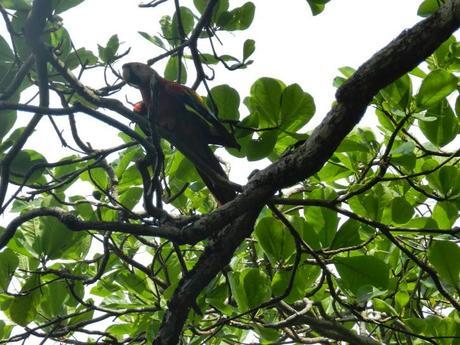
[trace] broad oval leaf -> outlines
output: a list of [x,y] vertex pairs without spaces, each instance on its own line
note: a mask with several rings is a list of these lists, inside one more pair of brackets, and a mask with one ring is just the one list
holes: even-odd
[[269,278],[263,271],[259,269],[253,268],[245,271],[242,275],[242,280],[245,292],[248,305],[250,309],[258,306],[269,299],[271,296],[271,283]]
[[17,117],[17,111],[15,110],[4,110],[0,111],[0,142],[13,126],[16,121]]
[[355,220],[349,218],[340,228],[337,232],[332,242],[331,247],[333,249],[344,248],[348,247],[355,246],[361,243],[362,241],[360,237],[360,232],[361,224]]
[[109,39],[105,47],[98,45],[98,50],[100,59],[104,62],[106,63],[110,63],[114,61],[115,57],[120,45],[118,35],[114,34]]
[[257,116],[259,127],[275,127],[279,125],[280,119],[280,113],[282,92],[285,88],[285,84],[276,79],[265,77],[259,79],[251,86],[250,97],[247,97],[244,102],[249,109],[251,113]]
[[[313,287],[321,271],[318,266],[300,265],[296,273],[292,287],[288,295],[285,299],[286,302],[291,303],[301,299],[305,296],[307,289]],[[272,280],[272,288],[274,296],[280,296],[284,294],[289,285],[292,274],[292,270],[282,270],[275,273]]]
[[255,233],[255,237],[271,262],[274,263],[286,260],[295,252],[295,245],[294,240],[288,230],[278,221],[272,217],[266,217],[259,220],[256,226]]
[[84,1],[85,0],[53,0],[52,3],[52,7],[53,7],[56,14],[57,14],[61,13],[78,5]]
[[418,122],[421,130],[431,143],[439,147],[445,146],[453,140],[454,140],[458,133],[459,127],[459,120],[455,115],[450,105],[445,98],[428,109],[425,115],[436,119],[433,121],[425,121],[419,120]]
[[37,313],[37,306],[40,300],[41,292],[37,287],[40,286],[39,275],[33,275],[27,279],[21,290],[25,294],[21,295],[15,296],[8,308],[5,312],[11,320],[21,326],[25,326],[36,319]]
[[437,10],[439,9],[439,1],[437,0],[424,0],[420,5],[418,9],[417,14],[422,17],[427,17],[431,15]]
[[244,43],[243,48],[243,61],[246,61],[247,57],[248,58],[254,53],[255,49],[255,41],[251,39],[247,39]]
[[389,285],[389,266],[381,260],[373,256],[361,255],[363,256],[345,257],[337,257],[332,260],[337,270],[344,285],[350,289],[355,294],[357,294],[359,289],[368,285],[385,291]]
[[26,179],[28,184],[37,182],[43,178],[42,174],[45,170],[45,166],[44,166],[47,162],[44,156],[37,152],[33,150],[21,150],[13,160],[11,166],[11,179],[12,179],[20,183],[24,182]]
[[416,100],[417,106],[421,109],[426,109],[434,105],[450,94],[456,90],[457,86],[458,78],[453,75],[453,74],[441,69],[433,71],[423,80],[419,92],[416,96]]
[[12,278],[19,263],[18,255],[11,250],[7,248],[7,249],[0,253],[0,289],[3,291],[7,291],[11,278]]
[[314,101],[312,96],[306,92],[305,93],[298,84],[292,84],[285,88],[281,97],[281,109],[280,126],[284,129],[291,131],[296,131],[306,125],[313,116],[316,110]]
[[[181,24],[184,31],[185,35],[188,35],[192,30],[194,26],[194,16],[191,10],[185,6],[181,6],[180,9],[180,14]],[[173,38],[178,39],[180,38],[179,21],[179,16],[177,12],[176,12],[173,17],[172,22],[172,32]]]
[[164,74],[165,79],[173,81],[177,81],[180,78],[179,82],[182,84],[185,84],[187,80],[187,72],[184,64],[181,60],[180,64],[181,72],[179,77],[179,61],[177,57],[173,55],[168,61],[165,69]]
[[431,264],[435,267],[436,271],[441,277],[444,280],[454,287],[459,288],[460,278],[460,250],[459,246],[455,243],[448,241],[434,241],[430,247],[428,254],[428,259]]
[[414,209],[409,203],[407,200],[401,197],[397,197],[395,198],[394,198],[391,204],[391,208],[392,216],[393,221],[398,224],[403,224],[408,222],[412,217],[414,213]]
[[9,45],[5,39],[0,35],[0,64],[5,64],[6,62],[10,62],[14,61],[15,58],[13,53]]
[[383,89],[381,90],[381,94],[388,103],[397,108],[401,110],[405,110],[409,105],[411,100],[412,92],[412,85],[410,77],[406,74]]
[[219,119],[228,120],[239,120],[239,113],[240,97],[238,92],[233,88],[228,85],[224,84],[212,88],[210,92],[211,96],[206,99],[209,109],[213,109],[212,100],[215,102],[219,111],[218,114]]
[[224,12],[219,16],[217,20],[217,24],[221,29],[231,31],[240,30],[244,30],[248,28],[251,24],[253,20],[255,12],[255,5],[251,2],[247,2],[242,6],[234,9],[228,12]]

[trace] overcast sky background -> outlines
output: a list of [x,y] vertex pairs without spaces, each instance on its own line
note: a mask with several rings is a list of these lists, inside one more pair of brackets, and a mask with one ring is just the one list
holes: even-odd
[[[310,129],[324,117],[334,99],[335,89],[332,85],[332,80],[338,73],[337,68],[344,66],[357,67],[394,38],[403,30],[412,26],[421,19],[415,15],[421,0],[332,0],[321,15],[313,17],[305,0],[255,0],[256,12],[254,22],[249,30],[220,36],[224,46],[218,47],[219,52],[238,56],[242,55],[242,45],[245,39],[251,38],[256,40],[256,50],[252,58],[255,62],[247,69],[234,72],[217,69],[216,78],[209,86],[226,83],[238,90],[242,99],[248,94],[251,84],[257,79],[264,76],[277,78],[288,84],[297,83],[314,97],[317,109],[314,119],[309,126]],[[133,61],[143,62],[161,53],[161,50],[141,37],[136,31],[145,31],[152,35],[160,32],[158,22],[162,15],[173,13],[172,1],[152,9],[137,8],[138,1],[106,0],[87,0],[82,4],[62,14],[64,24],[77,48],[84,47],[97,54],[97,43],[104,45],[113,33],[117,33],[123,43],[121,51],[130,47],[132,52],[114,67],[120,69],[122,63]],[[48,121],[43,118],[36,132],[25,146],[41,152],[51,161],[61,158],[64,152]],[[85,116],[76,118],[84,141],[90,141],[94,148],[114,147],[119,141],[115,133]],[[248,173],[261,165],[233,159],[231,177],[235,182],[243,184]],[[96,88],[103,86],[102,69],[85,74],[84,80],[87,85]],[[126,95],[132,102],[140,99],[138,92],[126,86],[118,95],[123,101]],[[68,138],[70,131],[65,118],[59,122]],[[25,125],[31,115],[21,115],[17,125]],[[0,216],[0,225],[6,225],[12,215]],[[194,9],[192,0],[182,0],[180,4]],[[230,0],[231,9],[245,2],[238,0]],[[362,122],[367,125],[373,125],[368,115]],[[0,26],[0,33],[6,38],[3,22]],[[242,117],[248,113],[243,105],[240,109]],[[159,64],[156,67],[162,73],[163,65]],[[193,65],[189,62],[188,67],[193,71]],[[194,81],[190,77],[188,85]]]

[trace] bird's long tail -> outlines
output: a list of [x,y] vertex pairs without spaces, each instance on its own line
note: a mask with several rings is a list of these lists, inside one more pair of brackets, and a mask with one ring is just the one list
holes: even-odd
[[[203,154],[207,155],[206,162],[207,166],[204,170],[200,165],[196,164],[197,171],[202,179],[210,191],[221,205],[226,203],[230,201],[235,198],[236,194],[234,190],[227,184],[224,182],[229,182],[228,177],[214,154],[208,146],[205,146],[207,150],[203,150]],[[216,181],[218,180],[208,172],[211,171],[207,168],[210,168],[213,173],[221,177],[220,181]]]
[[186,142],[177,137],[174,133],[160,128],[160,135],[168,141],[173,143],[180,152],[192,162],[203,181],[220,205],[227,203],[235,198],[236,194],[235,190],[230,185],[228,177],[217,158],[209,147],[207,143],[203,142],[197,138],[193,138],[196,140],[190,140]]

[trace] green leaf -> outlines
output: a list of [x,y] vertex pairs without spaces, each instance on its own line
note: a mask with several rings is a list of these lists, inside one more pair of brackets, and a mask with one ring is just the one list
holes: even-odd
[[396,316],[398,315],[397,311],[387,302],[381,299],[377,298],[373,298],[372,301],[375,310],[386,313],[389,315]]
[[392,218],[395,223],[399,224],[403,224],[408,222],[412,217],[414,213],[414,209],[404,198],[400,197],[395,197],[397,198],[394,198],[391,204]]
[[446,99],[444,99],[429,108],[426,113],[426,116],[435,118],[435,121],[426,121],[418,120],[420,129],[430,142],[439,147],[445,146],[453,140],[454,140],[458,133],[459,129],[459,120],[455,115],[450,105]]
[[103,168],[97,167],[98,168],[93,168],[87,171],[86,171],[80,175],[81,180],[90,182],[90,183],[98,189],[106,190],[108,188],[109,182],[109,177],[107,173]]
[[460,261],[460,250],[459,246],[455,243],[448,241],[434,241],[430,247],[428,253],[428,260],[434,267],[441,278],[453,286],[459,289],[460,275],[460,265],[458,264]]
[[[213,87],[210,91],[212,98],[216,104],[219,111],[219,119],[226,120],[239,120],[239,110],[240,100],[239,93],[234,89],[228,85],[224,84]],[[207,102],[209,109],[213,109],[212,104],[211,97],[207,97]]]
[[361,225],[360,223],[352,219],[348,219],[340,228],[337,232],[332,242],[331,247],[333,249],[344,248],[359,245],[362,241],[360,237],[360,233]]
[[[182,6],[180,8],[180,14],[182,25],[185,35],[188,35],[192,30],[194,26],[194,16],[192,12],[189,8]],[[180,33],[178,25],[179,22],[177,12],[176,12],[173,17],[172,22],[172,34],[174,38],[179,38],[180,36],[179,32]]]
[[17,10],[21,11],[25,11],[30,10],[32,1],[30,0],[0,0],[0,5],[7,9]]
[[68,289],[65,281],[61,280],[49,281],[42,289],[43,297],[40,306],[41,312],[45,314],[48,318],[52,318],[57,316],[65,314],[66,307],[67,303],[71,296],[71,294]]
[[251,39],[247,39],[244,43],[243,50],[243,61],[245,61],[254,53],[255,49],[255,41]]
[[128,189],[125,192],[120,195],[120,204],[124,207],[130,210],[132,210],[134,207],[139,201],[142,196],[143,192],[143,189],[139,187],[132,187]]
[[431,174],[427,175],[427,179],[432,187],[443,195],[447,197],[454,196],[458,196],[460,192],[460,181],[459,179],[460,173],[457,167],[453,166],[444,166],[435,172]]
[[177,41],[178,37],[174,37],[172,33],[173,29],[171,21],[171,17],[166,15],[166,16],[161,17],[160,21],[160,25],[162,32],[164,38],[167,39],[170,44],[175,44]]
[[228,279],[231,290],[232,296],[236,302],[240,311],[245,311],[249,309],[247,299],[242,281],[242,272],[232,271],[228,273]]
[[9,283],[14,275],[16,269],[19,263],[18,255],[11,250],[7,248],[2,252],[0,252],[0,290],[7,291]]
[[407,292],[403,291],[398,291],[395,295],[395,300],[396,306],[400,309],[404,308],[409,302],[410,300],[410,296]]
[[39,302],[41,293],[37,288],[40,284],[40,282],[37,275],[34,275],[27,279],[21,290],[22,294],[14,298],[8,308],[5,312],[11,320],[19,325],[24,327],[31,322],[36,320],[37,312],[37,306]]
[[65,28],[62,27],[58,30],[54,31],[50,33],[50,42],[53,47],[59,52],[59,56],[63,59],[65,59],[69,54],[72,48],[70,36],[68,32]]
[[253,268],[243,271],[242,276],[242,280],[249,309],[256,307],[271,298],[271,284],[270,280],[266,274],[262,270]]
[[439,46],[432,55],[432,58],[429,59],[429,67],[432,69],[440,68],[444,69],[448,71],[456,69],[450,66],[458,63],[456,54],[458,43],[454,36],[451,36]]
[[422,17],[427,17],[433,14],[439,7],[439,1],[437,0],[424,0],[420,5],[418,9],[417,14]]
[[459,215],[459,211],[455,203],[446,201],[439,201],[434,208],[433,213],[433,218],[441,229],[448,229],[452,227],[458,219]]
[[0,320],[0,339],[6,339],[10,337],[11,332],[13,328],[13,325],[6,325],[6,323],[4,321]]
[[434,105],[443,99],[456,90],[458,80],[453,74],[441,69],[433,71],[423,80],[419,92],[416,96],[416,100],[417,106],[421,109],[426,109]]
[[95,65],[98,61],[98,59],[91,51],[86,49],[87,48],[80,48],[76,51],[72,52],[66,57],[65,62],[66,66],[71,70],[83,65],[87,66],[91,66]]
[[342,66],[344,67],[340,67],[339,70],[347,79],[351,77],[355,72],[356,70],[353,68],[349,66]]
[[249,137],[242,138],[238,140],[242,148],[242,152],[246,155],[248,160],[251,161],[259,160],[265,158],[272,153],[274,147],[277,141],[278,135],[278,131],[266,131],[261,134],[255,139]]
[[13,62],[15,58],[14,59],[14,55],[9,45],[5,39],[0,35],[0,64],[4,64],[8,62]]
[[244,30],[248,28],[251,24],[253,20],[255,12],[255,5],[251,2],[247,2],[242,6],[234,9],[229,12],[224,12],[218,17],[217,24],[221,29],[231,31],[240,30]]
[[313,16],[315,16],[319,14],[324,11],[325,7],[325,3],[329,2],[328,1],[314,0],[307,0],[307,2],[310,7]]
[[109,39],[105,47],[98,45],[98,50],[100,59],[104,62],[106,63],[110,63],[114,61],[116,57],[116,54],[119,48],[119,40],[118,35],[114,34]]
[[[179,62],[177,56],[172,56],[174,57],[170,57],[168,61],[165,69],[164,74],[165,79],[172,81],[176,81],[177,80],[179,76],[178,69]],[[181,72],[180,81],[178,81],[182,84],[185,84],[187,80],[187,72],[185,66],[181,60]]]
[[315,113],[315,104],[311,95],[303,91],[301,87],[297,84],[292,84],[284,89],[281,98],[281,120],[280,125],[281,127],[290,131],[296,131],[308,123]]
[[275,344],[280,342],[276,341],[281,337],[281,332],[278,330],[270,328],[254,325],[254,330],[260,338],[259,341],[260,344]]
[[348,202],[352,210],[360,215],[376,220],[380,220],[383,215],[383,211],[391,204],[392,197],[382,186],[378,186],[369,192],[365,194],[361,194],[354,197],[350,198]]
[[332,260],[337,269],[342,281],[346,287],[350,289],[354,294],[358,294],[360,288],[367,286],[377,287],[378,289],[385,290],[389,287],[389,266],[379,259],[373,256],[369,256],[361,255],[363,256],[345,257],[337,257]]
[[250,268],[239,272],[231,271],[228,275],[232,295],[238,306],[239,311],[243,312],[255,307],[268,300],[271,295],[271,282],[267,275],[259,269]]
[[256,226],[255,232],[255,236],[265,253],[272,263],[282,262],[288,259],[295,251],[295,245],[294,240],[288,230],[278,221],[272,217],[266,217],[259,220]]
[[3,138],[11,129],[16,121],[17,117],[17,111],[15,110],[3,110],[1,111],[0,112],[0,143]]
[[70,155],[72,156],[65,157],[59,160],[58,162],[63,164],[56,167],[53,172],[53,176],[57,179],[59,179],[62,177],[68,177],[69,174],[73,173],[77,170],[82,167],[82,163],[81,162],[75,163],[69,163],[72,161],[77,160],[80,158],[76,155]]
[[55,259],[62,258],[63,254],[77,243],[77,239],[81,238],[85,234],[81,233],[80,234],[71,232],[65,225],[53,217],[41,217],[38,231],[36,233],[38,236],[37,240],[41,251],[39,254],[45,255],[50,259]]
[[285,84],[276,79],[264,77],[259,79],[251,86],[250,97],[247,97],[244,102],[252,113],[254,113],[258,120],[258,125],[261,127],[271,127],[279,125],[282,93],[285,88]]
[[326,163],[322,168],[317,174],[319,179],[320,180],[324,183],[331,183],[342,178],[345,178],[353,174],[353,171],[350,170],[343,166],[336,163],[334,164],[330,163]]
[[161,38],[155,35],[156,36],[152,36],[145,32],[139,31],[138,32],[139,34],[147,40],[157,46],[163,49],[167,49],[166,48]]
[[39,153],[33,150],[21,150],[16,156],[13,160],[11,166],[11,179],[15,181],[20,183],[24,182],[24,179],[27,178],[27,184],[29,184],[37,182],[43,178],[42,174],[44,173],[45,169],[44,165],[47,163],[45,157]]
[[[299,266],[295,276],[291,291],[288,295],[284,300],[289,303],[292,303],[303,298],[306,293],[308,288],[312,287],[315,283],[321,272],[320,268],[317,266],[303,265],[303,264]],[[283,270],[275,273],[272,280],[272,288],[274,296],[280,296],[285,293],[291,278],[292,270]]]
[[52,2],[52,6],[54,9],[56,14],[62,13],[63,12],[78,5],[84,1],[85,0],[53,0]]
[[[339,220],[336,212],[332,210],[327,209],[320,207],[309,207],[304,207],[304,215],[307,223],[311,225],[317,234],[321,243],[323,247],[329,247],[331,244],[336,234]],[[308,195],[313,199],[328,199],[334,195],[334,193],[328,190],[317,190]]]
[[[214,65],[219,63],[220,62],[214,55],[206,53],[201,53],[200,56],[200,60],[205,64],[210,65]],[[190,56],[185,56],[188,58],[193,58]]]
[[407,74],[402,77],[386,87],[380,91],[385,100],[394,107],[403,110],[407,109],[410,104],[412,93],[412,85],[410,77]]
[[[228,10],[229,6],[229,1],[227,0],[219,0],[215,6],[213,12],[213,20],[217,17],[222,13]],[[209,2],[209,0],[193,0],[193,2],[195,6],[200,13],[201,14],[203,14]]]

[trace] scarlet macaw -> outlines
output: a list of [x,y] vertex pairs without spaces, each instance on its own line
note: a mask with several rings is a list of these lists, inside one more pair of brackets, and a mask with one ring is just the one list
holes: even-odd
[[[228,177],[214,154],[208,145],[215,144],[239,149],[240,146],[219,120],[208,110],[197,93],[193,90],[185,86],[165,79],[147,65],[142,63],[127,63],[122,66],[123,72],[123,77],[128,84],[139,89],[141,93],[143,101],[134,105],[134,111],[146,115],[150,109],[152,114],[157,114],[151,125],[155,125],[161,137],[165,138],[187,157],[194,165],[203,181],[220,204],[224,204],[235,197],[235,191],[230,187]],[[143,129],[148,135],[149,129]]]

